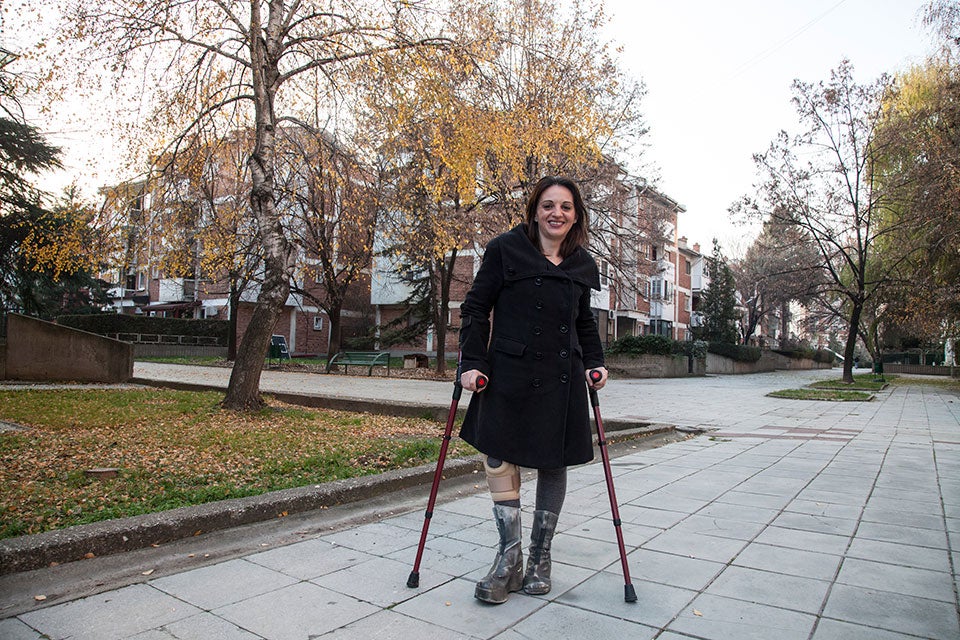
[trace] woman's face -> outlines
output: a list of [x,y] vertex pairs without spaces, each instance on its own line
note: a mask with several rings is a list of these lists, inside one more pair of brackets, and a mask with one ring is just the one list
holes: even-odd
[[577,218],[572,194],[570,190],[560,185],[553,185],[545,190],[538,201],[535,218],[538,224],[538,229],[542,240],[550,240],[556,242],[561,242],[573,226]]

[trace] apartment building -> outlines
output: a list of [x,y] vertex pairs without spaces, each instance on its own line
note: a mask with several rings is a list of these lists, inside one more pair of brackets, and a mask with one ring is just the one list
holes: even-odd
[[[630,335],[658,334],[679,340],[692,339],[691,327],[696,325],[696,311],[705,282],[703,259],[699,244],[688,245],[687,238],[677,236],[678,216],[686,210],[674,200],[656,190],[641,180],[625,179],[620,186],[626,193],[623,206],[614,212],[606,212],[602,220],[593,220],[592,254],[596,257],[601,276],[601,290],[592,292],[592,306],[603,342],[607,344],[619,338]],[[399,277],[396,263],[388,257],[374,257],[371,281],[371,299],[377,326],[385,326],[403,315],[412,288]],[[482,260],[484,241],[477,240],[475,244],[458,252],[454,265],[447,313],[448,323],[444,351],[449,354],[456,354],[460,305],[463,301]],[[436,332],[429,329],[426,334],[409,342],[388,346],[392,351],[437,353]]]

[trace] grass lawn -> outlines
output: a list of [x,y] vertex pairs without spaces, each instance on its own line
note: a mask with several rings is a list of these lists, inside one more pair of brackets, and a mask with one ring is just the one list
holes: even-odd
[[866,391],[877,391],[882,389],[893,380],[900,376],[894,375],[883,376],[881,381],[875,373],[854,374],[854,381],[852,384],[846,383],[840,378],[815,382],[808,386],[819,389],[863,390]]
[[[92,390],[28,390],[0,391],[0,420],[25,426],[24,430],[0,431],[0,538],[37,533],[53,529],[283,489],[436,462],[445,425],[423,418],[400,418],[326,410],[306,409],[270,400],[270,407],[252,415],[223,411],[218,404],[223,394],[154,389]],[[457,457],[477,453],[468,444],[454,438],[448,456]],[[100,468],[118,468],[117,477],[94,479],[85,471]]]
[[766,396],[789,399],[814,400],[841,401],[868,401],[872,399],[873,395],[869,392],[854,390],[820,389],[807,388],[805,389],[787,389],[768,393]]

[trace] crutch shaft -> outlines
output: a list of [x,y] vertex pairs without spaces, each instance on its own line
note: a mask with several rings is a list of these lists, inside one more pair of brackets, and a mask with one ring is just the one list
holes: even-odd
[[[589,390],[591,403],[597,428],[598,442],[601,454],[608,496],[611,507],[611,512],[615,529],[625,585],[624,590],[624,598],[626,602],[636,602],[637,598],[635,590],[631,581],[623,537],[617,499],[614,486],[605,433],[599,407],[599,401],[597,390],[591,386]],[[594,370],[588,375],[593,383],[599,382],[602,378],[600,372]]]

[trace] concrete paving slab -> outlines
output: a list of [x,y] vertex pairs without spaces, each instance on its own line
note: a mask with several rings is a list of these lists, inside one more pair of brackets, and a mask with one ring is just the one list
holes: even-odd
[[194,616],[154,629],[133,636],[130,640],[210,640],[214,638],[218,640],[261,640],[262,637],[240,628],[229,622],[207,612],[203,612]]
[[528,640],[532,638],[626,638],[632,640],[651,640],[656,636],[658,629],[586,610],[555,603],[551,603],[515,625],[512,629],[496,636],[494,640]]
[[892,592],[951,603],[955,602],[954,580],[948,566],[944,566],[942,571],[930,570],[852,558],[845,558],[836,583],[862,587],[867,589]]
[[428,640],[469,640],[474,637],[458,633],[442,627],[387,610],[373,615],[322,635],[316,636],[314,640],[332,639],[341,640],[384,640],[405,639]]
[[698,597],[669,624],[667,629],[709,640],[804,640],[808,638],[817,618],[812,615],[765,605],[711,595],[703,594]]
[[238,559],[150,581],[150,585],[159,590],[204,610],[208,610],[231,604],[296,583],[297,579],[254,563],[244,559]]
[[69,638],[73,640],[103,640],[107,638],[125,638],[199,614],[202,610],[149,586],[141,584],[123,588],[42,610],[26,613],[20,616],[20,620],[54,640]]
[[43,640],[43,636],[38,632],[20,620],[15,618],[0,620],[0,638],[4,638],[4,640]]
[[826,619],[822,619],[810,640],[917,640],[917,635],[907,635],[871,627]]
[[849,544],[850,538],[846,536],[800,530],[774,526],[769,526],[755,538],[754,542],[792,549],[808,550],[815,549],[819,552],[837,555],[843,555]]
[[426,622],[441,628],[478,638],[492,638],[510,628],[519,620],[524,619],[547,604],[545,600],[516,593],[502,605],[488,605],[473,598],[475,581],[456,579],[397,606],[393,610],[404,615]]
[[725,569],[702,593],[714,595],[813,614],[819,613],[831,584],[827,581],[795,576],[743,567],[732,566]]
[[211,613],[268,640],[307,640],[377,613],[381,608],[307,582],[299,582],[290,586],[213,610]]
[[246,556],[246,560],[300,580],[308,580],[364,562],[376,556],[353,549],[343,547],[321,539],[313,539]]
[[839,584],[832,588],[823,612],[824,617],[937,640],[955,640],[960,634],[955,604],[889,592]]
[[829,581],[833,581],[841,562],[842,558],[838,556],[800,549],[792,549],[757,543],[751,543],[733,560],[733,565],[789,575]]
[[725,568],[721,563],[654,551],[647,549],[638,549],[628,554],[628,565],[634,580],[658,583],[690,590],[701,591]]

